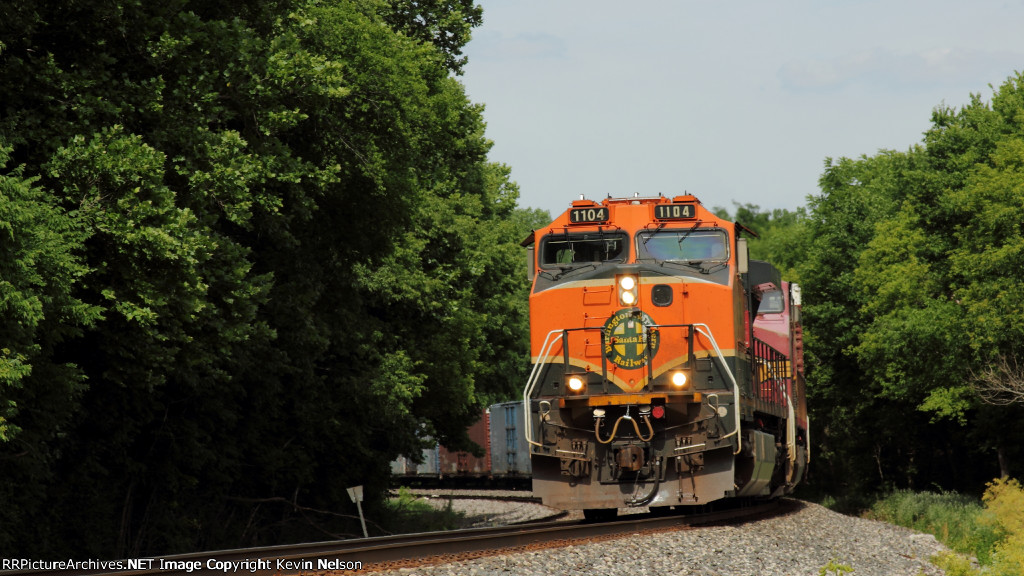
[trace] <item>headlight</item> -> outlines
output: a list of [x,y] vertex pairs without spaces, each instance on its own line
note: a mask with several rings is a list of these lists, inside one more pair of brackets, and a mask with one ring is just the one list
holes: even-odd
[[687,377],[685,373],[686,372],[678,371],[672,375],[672,382],[676,387],[681,389],[687,387]]
[[624,275],[619,277],[618,282],[618,290],[620,305],[632,306],[636,304],[638,300],[638,282],[636,277],[632,275]]
[[572,375],[567,378],[566,383],[568,390],[572,393],[576,394],[580,394],[585,388],[585,383],[582,377],[578,375]]

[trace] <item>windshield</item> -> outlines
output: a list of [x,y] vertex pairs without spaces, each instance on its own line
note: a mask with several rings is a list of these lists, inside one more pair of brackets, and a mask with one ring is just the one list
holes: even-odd
[[782,292],[778,290],[769,290],[762,295],[761,302],[757,310],[757,314],[776,313],[781,313],[785,311],[783,296]]
[[626,257],[628,241],[626,235],[621,233],[604,233],[594,232],[588,233],[552,234],[545,237],[541,244],[539,258],[541,267],[554,267],[578,264],[609,262],[624,262]]
[[724,231],[720,230],[663,230],[652,232],[643,232],[639,234],[638,248],[638,259],[651,259],[663,261],[684,261],[689,262],[702,261],[724,261],[728,259],[728,238]]

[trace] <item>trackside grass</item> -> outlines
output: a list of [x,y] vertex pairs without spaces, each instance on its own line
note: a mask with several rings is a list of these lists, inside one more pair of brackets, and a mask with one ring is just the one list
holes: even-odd
[[387,533],[402,533],[449,530],[458,528],[464,516],[461,512],[453,511],[450,500],[445,509],[437,509],[404,487],[399,489],[398,497],[388,500],[386,517],[380,521],[381,528]]
[[[932,561],[952,576],[970,576],[980,574],[999,576],[1019,576],[1024,574],[1024,489],[1018,481],[1011,479],[999,479],[990,483],[981,501],[961,494],[924,492],[896,491],[877,501],[864,515],[870,518],[882,520],[931,534],[957,553],[936,556]],[[966,556],[975,556],[981,569],[974,567]]]
[[902,490],[891,493],[875,503],[865,516],[932,534],[947,546],[962,554],[973,555],[983,564],[988,563],[994,545],[1000,538],[994,526],[983,524],[980,520],[984,512],[981,502],[969,496],[948,492],[939,493],[927,492],[918,493]]

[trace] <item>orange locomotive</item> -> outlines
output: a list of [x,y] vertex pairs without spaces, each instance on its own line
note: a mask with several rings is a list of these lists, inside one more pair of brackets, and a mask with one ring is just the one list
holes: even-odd
[[588,517],[613,516],[619,507],[703,505],[727,497],[773,497],[791,492],[803,475],[809,458],[798,286],[781,281],[779,272],[768,263],[748,260],[742,226],[717,217],[692,196],[577,201],[548,227],[535,231],[523,244],[530,247],[533,286],[530,298],[532,373],[524,392],[524,423],[531,456],[533,490],[549,507],[584,510]]

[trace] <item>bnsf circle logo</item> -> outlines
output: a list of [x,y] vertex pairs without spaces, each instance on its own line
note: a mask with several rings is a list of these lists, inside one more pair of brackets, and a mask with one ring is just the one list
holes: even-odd
[[632,309],[622,309],[613,314],[604,325],[605,335],[604,353],[607,359],[619,367],[630,369],[640,368],[648,363],[657,353],[660,341],[657,331],[645,331],[645,326],[654,326],[655,322],[648,314]]

